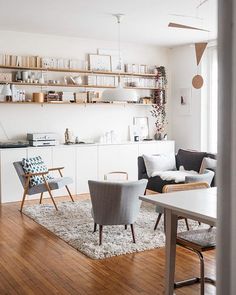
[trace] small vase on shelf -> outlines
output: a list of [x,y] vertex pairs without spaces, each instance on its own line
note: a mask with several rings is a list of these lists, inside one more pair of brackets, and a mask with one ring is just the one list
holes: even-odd
[[155,133],[154,138],[156,140],[162,140],[162,134],[160,132],[158,133],[159,132]]

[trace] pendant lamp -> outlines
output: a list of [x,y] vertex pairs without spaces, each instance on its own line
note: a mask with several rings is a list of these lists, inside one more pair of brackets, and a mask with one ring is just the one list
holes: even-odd
[[[119,74],[118,81],[118,85],[116,88],[112,89],[107,89],[103,91],[102,96],[102,101],[111,102],[137,102],[138,100],[138,96],[136,91],[132,89],[125,89],[122,84],[120,75]],[[114,17],[116,18],[118,26],[118,42],[119,62],[119,71],[121,71],[121,63],[120,44],[120,27],[121,19],[123,16],[123,14],[115,14]]]

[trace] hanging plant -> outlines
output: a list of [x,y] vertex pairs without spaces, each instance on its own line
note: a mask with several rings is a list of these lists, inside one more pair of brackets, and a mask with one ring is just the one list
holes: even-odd
[[159,66],[161,67],[156,67],[156,79],[158,87],[158,89],[154,90],[153,93],[153,99],[154,103],[152,106],[151,115],[156,119],[155,123],[156,131],[155,139],[162,139],[162,134],[165,130],[165,127],[167,123],[166,116],[166,91],[167,81],[166,70],[164,66]]

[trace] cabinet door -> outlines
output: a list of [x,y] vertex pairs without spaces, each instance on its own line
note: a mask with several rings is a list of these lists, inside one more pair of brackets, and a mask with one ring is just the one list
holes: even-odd
[[88,180],[97,180],[98,178],[98,163],[97,146],[81,146],[76,148],[77,150],[77,171],[76,175],[77,181],[77,186],[76,184],[78,194],[84,193],[88,193],[89,191],[88,184]]
[[1,182],[0,180],[1,188],[1,203],[18,201],[22,200],[23,191],[23,187],[13,165],[13,162],[18,161],[20,161],[27,156],[27,152],[26,149],[9,149],[5,150],[1,150],[0,172]]
[[174,141],[154,141],[156,142],[139,143],[139,155],[147,154],[148,155],[161,154],[165,154],[174,153]]
[[[64,167],[63,171],[62,169],[63,176],[67,177],[71,177],[73,179],[73,183],[68,186],[72,194],[76,194],[76,148],[74,147],[56,147],[52,149],[52,153],[53,167],[55,168],[60,167]],[[59,196],[69,195],[68,194],[65,188],[63,189],[54,191],[54,195]],[[54,173],[54,177],[60,177],[58,170]]]
[[104,175],[110,172],[119,171],[123,171],[128,173],[129,180],[137,180],[138,176],[137,162],[138,152],[138,145],[134,144],[122,144],[120,145],[106,145],[98,147],[98,155],[99,179],[102,180],[104,179]]

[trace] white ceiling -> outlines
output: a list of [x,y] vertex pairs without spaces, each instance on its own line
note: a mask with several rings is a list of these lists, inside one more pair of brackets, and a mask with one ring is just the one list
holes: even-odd
[[[17,0],[0,0],[0,30],[16,31],[71,36],[107,40],[117,40],[117,26],[111,14],[118,13],[124,13],[125,17],[122,22],[122,41],[134,42],[165,46],[170,46],[201,41],[216,39],[217,35],[217,0],[210,0],[203,5],[197,10],[196,6],[204,0],[66,0],[25,0],[21,1]],[[209,29],[210,33],[198,31],[167,28],[170,21]],[[177,14],[202,17],[203,20],[195,18],[171,16],[170,14]]]

